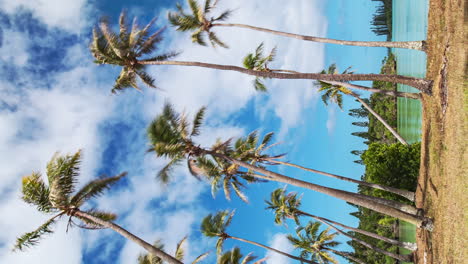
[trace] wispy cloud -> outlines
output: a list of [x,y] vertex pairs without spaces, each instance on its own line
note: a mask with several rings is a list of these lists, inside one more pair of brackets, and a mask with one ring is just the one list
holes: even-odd
[[[290,242],[287,239],[286,234],[280,233],[276,234],[275,234],[269,243],[269,246],[276,249],[286,253],[291,253],[294,249]],[[269,264],[287,264],[292,263],[291,259],[285,256],[272,251],[268,251],[266,255],[267,260],[265,261]]]

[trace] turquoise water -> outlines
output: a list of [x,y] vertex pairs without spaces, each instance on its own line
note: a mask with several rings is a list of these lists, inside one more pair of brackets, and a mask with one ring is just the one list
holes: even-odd
[[[429,4],[428,0],[393,0],[392,37],[393,41],[425,40],[427,35],[428,13],[428,8]],[[422,107],[420,101],[418,100],[398,98],[398,132],[410,143],[421,141]],[[426,53],[414,50],[394,49],[391,51],[395,54],[397,63],[397,74],[418,77],[425,77],[426,71]],[[416,227],[410,223],[400,223],[400,240],[411,242],[415,242]],[[398,90],[406,92],[414,92],[418,90],[411,87],[404,85],[398,85]],[[402,250],[401,253],[409,253],[409,250]]]
[[[426,40],[428,16],[428,8],[429,4],[428,0],[393,0],[392,37],[392,41]],[[398,98],[398,129],[401,135],[410,143],[419,142],[421,137],[422,109],[421,105],[418,100]],[[397,74],[418,77],[425,77],[426,71],[426,54],[420,51],[401,49],[394,49],[391,51],[395,54],[397,63]],[[398,91],[413,92],[418,90],[405,85],[398,85]]]

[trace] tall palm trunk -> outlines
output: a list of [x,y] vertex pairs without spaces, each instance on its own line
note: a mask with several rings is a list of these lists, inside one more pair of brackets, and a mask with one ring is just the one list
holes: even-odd
[[253,70],[231,65],[226,65],[189,61],[148,61],[142,60],[137,62],[142,65],[172,65],[208,68],[227,71],[234,71],[258,77],[280,79],[308,79],[315,80],[338,81],[382,81],[394,83],[400,83],[414,87],[424,93],[431,94],[432,85],[432,81],[419,78],[397,75],[371,74],[329,74],[307,73],[302,73],[294,74],[290,73],[272,72]]
[[359,85],[352,84],[344,82],[328,81],[322,81],[333,85],[336,85],[341,86],[352,89],[357,89],[374,93],[378,93],[390,96],[400,97],[414,99],[419,100],[421,99],[421,95],[417,93],[412,93],[402,92],[391,90],[385,90],[368,87]]
[[396,194],[405,198],[413,202],[414,202],[415,198],[415,193],[413,192],[392,187],[358,180],[329,173],[305,167],[291,163],[276,160],[272,159],[268,159],[268,162],[280,164],[289,166],[316,173],[326,176],[346,181],[373,188],[378,189]]
[[383,118],[379,115],[363,100],[357,94],[353,92],[351,92],[350,95],[351,95],[357,99],[368,111],[386,127],[398,140],[401,143],[405,145],[408,145],[408,143],[404,140],[402,136],[398,134],[398,132],[393,129]]
[[363,198],[367,196],[326,187],[292,178],[255,166],[239,160],[237,160],[222,154],[210,151],[200,149],[197,151],[216,157],[232,162],[232,163],[253,171],[260,173],[272,178],[272,180],[308,189],[326,194],[369,209],[409,222],[419,227],[429,230],[433,230],[433,224],[431,219],[413,214],[407,213],[376,201],[372,199],[377,197],[373,197]]
[[401,255],[384,250],[370,244],[364,241],[350,235],[337,228],[332,225],[328,225],[339,233],[355,241],[364,246],[377,252],[393,258],[401,261],[408,262],[412,262],[413,258],[412,259],[412,254],[406,255]]
[[[345,82],[332,81],[320,80],[320,81],[333,85],[342,86],[351,89],[357,89],[374,93],[378,93],[390,96],[407,98],[414,99],[418,100],[421,99],[421,95],[416,93],[412,93],[402,92],[391,90],[386,90],[357,85]],[[282,72],[286,73],[299,74],[300,72],[290,70],[274,69],[269,69],[270,71],[275,72]]]
[[368,231],[348,226],[332,220],[314,215],[299,210],[296,212],[300,215],[308,216],[313,218],[331,227],[331,224],[336,225],[349,230],[380,240],[399,247],[405,248],[409,250],[414,251],[417,249],[417,245],[414,243],[407,242],[403,242],[393,239],[382,236]]
[[228,235],[227,236],[226,238],[230,238],[233,239],[247,243],[258,246],[263,248],[277,253],[285,256],[292,259],[301,261],[301,263],[306,263],[315,264],[319,264],[316,262],[308,260],[298,257],[289,254],[273,248],[269,247],[259,243],[241,238],[236,237]]
[[321,248],[328,251],[329,251],[337,255],[339,255],[343,257],[353,261],[360,264],[366,264],[366,263],[359,259],[355,257],[348,253],[340,251],[335,250],[335,249],[324,247]]
[[163,251],[153,246],[145,241],[134,235],[118,225],[111,222],[106,221],[91,215],[81,211],[77,209],[74,213],[74,215],[83,218],[100,225],[104,227],[109,228],[120,234],[122,236],[132,241],[147,250],[151,254],[160,258],[164,261],[173,264],[181,264],[183,263]]
[[357,46],[370,47],[381,47],[394,48],[413,49],[418,50],[425,51],[426,47],[426,41],[400,41],[396,42],[382,41],[352,41],[332,39],[296,34],[273,30],[254,26],[244,24],[226,23],[217,23],[210,26],[229,27],[237,27],[249,29],[264,32],[287,37],[308,41],[341,45]]

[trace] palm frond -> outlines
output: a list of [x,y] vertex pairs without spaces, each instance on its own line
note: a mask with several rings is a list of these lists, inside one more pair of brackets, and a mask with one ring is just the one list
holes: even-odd
[[50,228],[55,222],[55,220],[57,216],[54,216],[54,217],[50,219],[42,225],[35,230],[27,233],[18,238],[17,237],[16,243],[13,249],[14,250],[19,250],[21,251],[38,244],[43,235],[53,233],[53,232]]
[[226,20],[232,15],[233,11],[231,10],[226,10],[217,17],[216,18],[212,18],[212,21],[224,21]]
[[59,153],[56,153],[48,164],[46,169],[49,183],[49,198],[51,203],[54,207],[58,207],[60,205],[67,205],[70,194],[74,192],[75,186],[79,172],[79,167],[81,160],[81,150],[72,155],[59,156]]
[[255,78],[254,82],[253,80],[253,85],[256,91],[262,92],[266,92],[268,91],[266,86],[265,85],[259,78]]
[[192,264],[196,264],[198,263],[207,257],[210,253],[211,252],[206,252],[202,254],[197,257],[192,263]]
[[183,157],[181,156],[177,156],[174,158],[160,170],[157,174],[156,178],[164,184],[165,184],[169,183],[170,179],[170,176],[172,172],[174,167],[180,165],[180,164],[183,159]]
[[213,47],[219,46],[225,48],[229,48],[229,46],[219,39],[215,33],[210,31],[208,34],[208,37]]
[[207,46],[207,45],[204,34],[205,34],[202,28],[197,30],[191,35],[191,39],[193,43],[196,43],[202,46]]
[[190,136],[196,136],[200,134],[200,129],[201,125],[202,125],[206,110],[206,107],[201,107],[196,114],[192,123],[192,130],[190,134]]
[[108,190],[120,180],[128,174],[125,172],[112,177],[106,177],[94,180],[91,181],[80,189],[71,199],[71,204],[77,207],[81,206],[85,202],[92,198],[98,197],[104,193],[104,191]]
[[176,259],[182,261],[184,257],[185,253],[183,248],[183,244],[186,242],[187,238],[188,237],[184,237],[177,245],[176,247],[175,256]]
[[[117,215],[113,213],[107,212],[91,209],[92,210],[82,211],[87,214],[88,214],[105,221],[109,222],[113,221],[117,219]],[[86,224],[85,225],[84,227],[91,228],[105,228],[99,224],[92,221],[86,218],[74,215]]]
[[47,213],[52,211],[53,207],[49,199],[49,188],[45,184],[41,178],[41,174],[33,172],[31,175],[22,178],[22,199],[27,203],[31,204],[36,205],[38,210],[42,212],[46,212]]

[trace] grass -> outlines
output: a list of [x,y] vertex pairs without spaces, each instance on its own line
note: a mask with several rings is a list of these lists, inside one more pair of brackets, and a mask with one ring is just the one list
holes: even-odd
[[468,233],[468,197],[466,193],[468,189],[468,156],[466,135],[468,135],[468,125],[467,74],[466,32],[467,26],[466,17],[468,13],[465,1],[461,0],[431,0],[429,8],[427,78],[434,81],[432,96],[423,96],[423,121],[420,177],[419,176],[416,202],[418,206],[423,208],[426,214],[434,219],[434,228],[433,232],[417,229],[418,250],[416,254],[417,263],[465,263],[468,258],[468,241],[465,237]]

